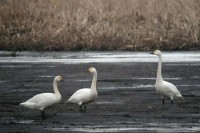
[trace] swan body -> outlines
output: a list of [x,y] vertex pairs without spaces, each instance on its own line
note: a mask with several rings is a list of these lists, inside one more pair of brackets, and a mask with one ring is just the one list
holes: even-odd
[[92,93],[90,88],[83,88],[85,89],[81,89],[77,91],[70,97],[68,101],[74,103],[78,104],[79,105],[85,105],[92,102],[96,99],[98,94],[96,93],[98,92]]
[[[80,106],[80,110],[81,112],[85,112],[86,111],[86,104],[93,102],[97,97],[98,95],[96,88],[97,76],[97,72],[95,68],[92,67],[87,70],[92,73],[93,73],[93,78],[91,88],[84,88],[76,91],[66,102],[73,103],[75,103],[79,105]],[[82,110],[82,105],[85,105],[84,108],[84,110]]]
[[177,90],[176,86],[171,83],[167,82],[168,81],[163,81],[160,83],[155,84],[156,91],[164,98],[167,98],[173,101],[174,97],[177,98],[182,97],[182,96],[178,90]]
[[19,104],[24,107],[26,107],[32,109],[37,109],[41,110],[41,117],[44,118],[45,113],[44,109],[61,101],[61,95],[58,90],[57,86],[57,82],[59,82],[63,80],[64,79],[60,76],[56,76],[53,83],[54,93],[44,93],[38,94],[34,96],[25,102]]
[[155,51],[150,54],[152,54],[157,55],[159,59],[157,72],[157,76],[155,86],[155,88],[158,93],[159,94],[161,95],[163,102],[162,100],[163,105],[166,98],[167,99],[171,100],[172,105],[173,103],[173,99],[176,98],[182,98],[182,96],[180,92],[178,90],[175,85],[169,82],[163,80],[162,75],[162,56],[161,51],[157,50],[155,50]]
[[30,99],[25,102],[21,103],[20,104],[20,105],[31,109],[35,109],[44,110],[45,108],[50,106],[56,103],[58,103],[61,99],[61,97],[59,98],[56,97],[55,94],[51,93],[41,93],[43,94],[39,94],[34,96]]

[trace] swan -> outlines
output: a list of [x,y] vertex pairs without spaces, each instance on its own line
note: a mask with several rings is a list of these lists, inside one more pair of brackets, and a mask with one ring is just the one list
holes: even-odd
[[41,118],[44,119],[45,117],[45,108],[46,108],[52,105],[60,102],[61,100],[61,95],[59,91],[58,90],[57,83],[63,80],[64,79],[60,76],[56,76],[54,79],[53,84],[54,93],[44,93],[38,94],[34,96],[25,102],[19,104],[21,105],[21,106],[32,109],[37,109],[41,110]]
[[[91,88],[85,88],[77,90],[66,102],[67,103],[74,103],[78,104],[80,108],[80,112],[86,112],[86,104],[93,102],[97,97],[98,95],[96,88],[97,76],[97,72],[95,68],[93,67],[92,67],[88,69],[89,72],[93,74],[93,78],[91,86]],[[84,106],[84,110],[83,111],[82,106]]]
[[171,100],[172,105],[173,103],[173,99],[176,98],[183,98],[181,94],[178,90],[175,85],[169,82],[163,80],[162,75],[162,54],[160,50],[156,50],[153,52],[149,54],[157,55],[159,59],[157,72],[157,76],[155,86],[156,91],[161,95],[162,100],[162,104],[164,104],[166,98],[167,99]]

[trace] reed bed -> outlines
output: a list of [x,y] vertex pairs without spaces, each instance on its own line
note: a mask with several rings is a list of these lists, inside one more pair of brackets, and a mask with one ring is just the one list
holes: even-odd
[[0,50],[10,50],[14,51],[19,50],[36,50],[40,51],[51,50],[142,50],[142,51],[155,49],[174,50],[193,50],[200,49],[199,40],[200,42],[200,1],[198,0],[0,0]]

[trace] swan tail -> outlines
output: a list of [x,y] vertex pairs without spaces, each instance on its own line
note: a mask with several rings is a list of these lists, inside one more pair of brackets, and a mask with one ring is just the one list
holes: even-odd
[[65,103],[67,104],[71,103],[70,99],[69,99],[64,102]]
[[71,98],[67,100],[64,102],[67,104],[74,103],[78,103],[73,99]]
[[177,98],[185,99],[184,98],[181,94],[180,94],[176,96],[178,97]]
[[31,103],[23,102],[24,103],[20,103],[19,105],[24,107],[31,108],[36,108],[36,104],[35,103]]
[[64,103],[68,104],[69,103],[70,103],[67,99]]
[[25,106],[25,102],[21,103],[18,105],[22,106]]

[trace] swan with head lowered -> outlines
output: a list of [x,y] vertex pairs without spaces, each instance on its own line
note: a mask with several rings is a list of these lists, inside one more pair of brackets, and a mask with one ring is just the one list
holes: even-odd
[[153,52],[149,54],[157,55],[159,59],[157,72],[157,76],[155,86],[156,91],[161,95],[162,99],[162,104],[164,104],[166,98],[167,99],[171,100],[172,105],[173,103],[174,98],[183,98],[181,94],[178,90],[175,85],[169,82],[163,80],[162,75],[162,54],[160,50],[156,50]]
[[19,104],[21,105],[21,106],[33,109],[37,109],[41,110],[41,118],[44,119],[45,117],[45,108],[49,107],[50,106],[60,102],[61,100],[61,95],[59,91],[58,90],[57,83],[63,80],[64,79],[60,76],[56,76],[54,79],[53,84],[54,93],[44,93],[38,94],[34,96],[25,102]]
[[[92,102],[97,98],[98,94],[96,89],[97,77],[97,72],[95,68],[93,67],[92,67],[88,69],[89,72],[93,74],[93,78],[91,86],[91,88],[84,88],[76,91],[66,102],[66,103],[70,102],[68,103],[74,103],[78,104],[80,108],[80,112],[86,112],[86,106],[87,104]],[[83,111],[82,106],[84,106],[84,110]]]

